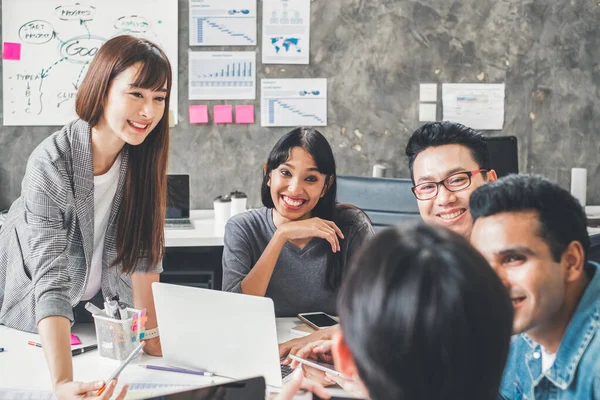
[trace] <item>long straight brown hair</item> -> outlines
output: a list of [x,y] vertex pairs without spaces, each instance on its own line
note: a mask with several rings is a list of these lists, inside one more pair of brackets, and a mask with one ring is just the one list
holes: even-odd
[[148,40],[126,35],[113,37],[101,47],[89,66],[88,72],[82,82],[76,97],[76,111],[80,119],[89,123],[91,127],[97,126],[103,116],[109,89],[114,78],[133,65],[139,63],[140,67],[133,86],[146,89],[157,90],[167,85],[164,113],[161,120],[141,145],[134,146],[126,144],[129,163],[124,186],[123,199],[118,215],[116,246],[118,255],[111,266],[121,265],[122,272],[133,273],[141,258],[147,258],[147,269],[158,264],[162,259],[164,252],[164,226],[166,207],[166,178],[169,144],[169,104],[172,81],[172,73],[170,64],[166,55],[158,46]]

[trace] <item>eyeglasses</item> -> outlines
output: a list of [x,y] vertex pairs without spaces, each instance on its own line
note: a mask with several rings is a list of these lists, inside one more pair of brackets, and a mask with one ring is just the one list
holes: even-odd
[[438,182],[425,182],[412,187],[412,192],[418,200],[428,200],[436,197],[438,193],[439,185],[443,184],[450,192],[456,192],[468,188],[471,184],[471,177],[478,174],[478,173],[487,172],[486,168],[477,170],[460,172],[453,174]]

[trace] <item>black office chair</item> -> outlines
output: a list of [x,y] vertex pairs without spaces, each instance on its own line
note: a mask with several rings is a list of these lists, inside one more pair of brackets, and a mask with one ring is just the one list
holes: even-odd
[[499,178],[510,174],[519,174],[518,155],[518,139],[514,136],[497,136],[495,137],[486,137],[486,142],[490,156],[491,166],[496,172]]
[[372,222],[375,230],[403,221],[420,220],[420,216],[417,205],[417,201],[410,189],[413,185],[411,179],[382,178],[351,176],[337,176],[337,202],[351,204],[361,209],[368,215]]
[[594,261],[600,263],[600,233],[590,235],[590,247],[588,253],[588,260]]

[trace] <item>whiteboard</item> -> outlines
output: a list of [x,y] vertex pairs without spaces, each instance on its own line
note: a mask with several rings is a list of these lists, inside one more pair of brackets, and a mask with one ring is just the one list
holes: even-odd
[[20,46],[20,59],[3,59],[3,94],[4,125],[28,126],[32,125],[61,126],[76,118],[75,107],[75,95],[91,60],[103,43],[115,36],[126,34],[147,38],[161,47],[167,55],[172,65],[173,81],[170,106],[175,123],[177,118],[178,24],[178,12],[177,1],[169,0],[99,0],[95,1],[47,0],[2,0],[2,36],[5,50],[8,42],[12,48]]

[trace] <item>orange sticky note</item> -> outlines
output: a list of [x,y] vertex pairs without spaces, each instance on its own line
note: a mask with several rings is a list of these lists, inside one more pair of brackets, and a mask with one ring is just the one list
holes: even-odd
[[214,113],[213,119],[216,124],[232,124],[232,105],[215,105],[213,109],[213,115]]
[[254,124],[254,105],[236,105],[236,124]]
[[4,42],[3,45],[3,59],[6,60],[20,60],[21,56],[21,43],[9,42]]
[[204,124],[208,123],[208,109],[206,105],[190,105],[189,108],[189,119],[191,124]]

